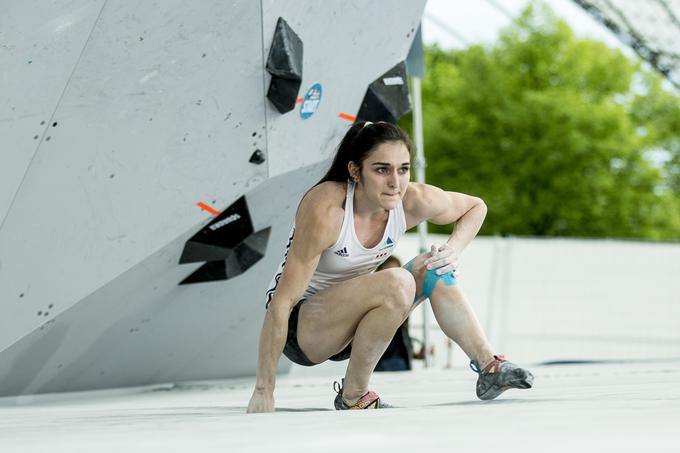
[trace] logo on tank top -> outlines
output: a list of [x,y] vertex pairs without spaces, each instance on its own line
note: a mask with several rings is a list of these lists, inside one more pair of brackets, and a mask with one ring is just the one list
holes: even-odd
[[334,254],[335,254],[342,257],[348,257],[349,255],[345,246],[343,248],[334,252]]
[[392,247],[394,247],[394,243],[392,239],[388,236],[388,237],[385,242],[380,248],[380,251],[382,251]]

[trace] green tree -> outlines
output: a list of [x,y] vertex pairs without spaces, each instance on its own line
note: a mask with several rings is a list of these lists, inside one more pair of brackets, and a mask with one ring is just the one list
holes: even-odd
[[[426,48],[427,73],[422,85],[425,148],[428,161],[427,178],[430,183],[453,190],[478,195],[485,199],[490,211],[481,234],[678,239],[680,233],[680,98],[665,89],[659,76],[598,41],[576,38],[568,26],[541,3],[532,3],[504,33],[493,47],[473,46],[464,50],[445,51],[435,47]],[[663,168],[649,161],[649,150],[670,157]],[[410,130],[410,115],[403,119],[402,125]]]

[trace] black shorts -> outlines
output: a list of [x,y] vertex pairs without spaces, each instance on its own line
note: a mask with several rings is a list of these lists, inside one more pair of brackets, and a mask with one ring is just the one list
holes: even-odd
[[[297,340],[297,327],[300,307],[307,299],[301,299],[295,306],[291,312],[289,317],[287,339],[283,352],[284,355],[293,362],[305,366],[312,366],[317,364],[310,361],[301,349]],[[328,359],[335,361],[342,361],[348,359],[351,353],[351,343],[337,354],[333,355]]]

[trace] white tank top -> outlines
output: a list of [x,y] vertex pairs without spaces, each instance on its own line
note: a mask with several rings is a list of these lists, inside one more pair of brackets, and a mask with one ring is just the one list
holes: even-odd
[[[390,210],[388,220],[382,237],[379,243],[371,248],[367,248],[362,245],[357,237],[354,225],[354,213],[353,206],[355,183],[350,180],[347,184],[347,190],[342,227],[337,241],[330,247],[322,252],[318,265],[307,288],[304,293],[303,297],[309,297],[321,290],[363,274],[370,273],[391,255],[400,239],[406,231],[406,221],[402,201],[395,208]],[[266,306],[271,301],[286,263],[288,252],[294,235],[295,227],[293,228],[286,247],[284,258],[270,284],[266,294]]]

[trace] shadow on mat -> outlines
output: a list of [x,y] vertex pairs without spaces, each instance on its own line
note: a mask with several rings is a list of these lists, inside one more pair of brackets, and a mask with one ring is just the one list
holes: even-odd
[[331,411],[334,409],[324,408],[275,408],[275,412],[305,412],[324,411]]
[[[324,408],[279,408],[275,408],[275,412],[307,412],[326,411],[330,411],[334,409]],[[240,413],[245,414],[248,406],[221,406],[213,409],[220,411],[219,410],[231,412],[238,414]]]
[[529,399],[510,398],[506,399],[492,400],[483,401],[485,400],[464,401],[444,403],[439,403],[435,404],[425,405],[425,407],[453,406],[481,405],[481,404],[488,405],[514,404],[533,403],[551,402],[558,401],[562,401],[564,400],[552,399]]

